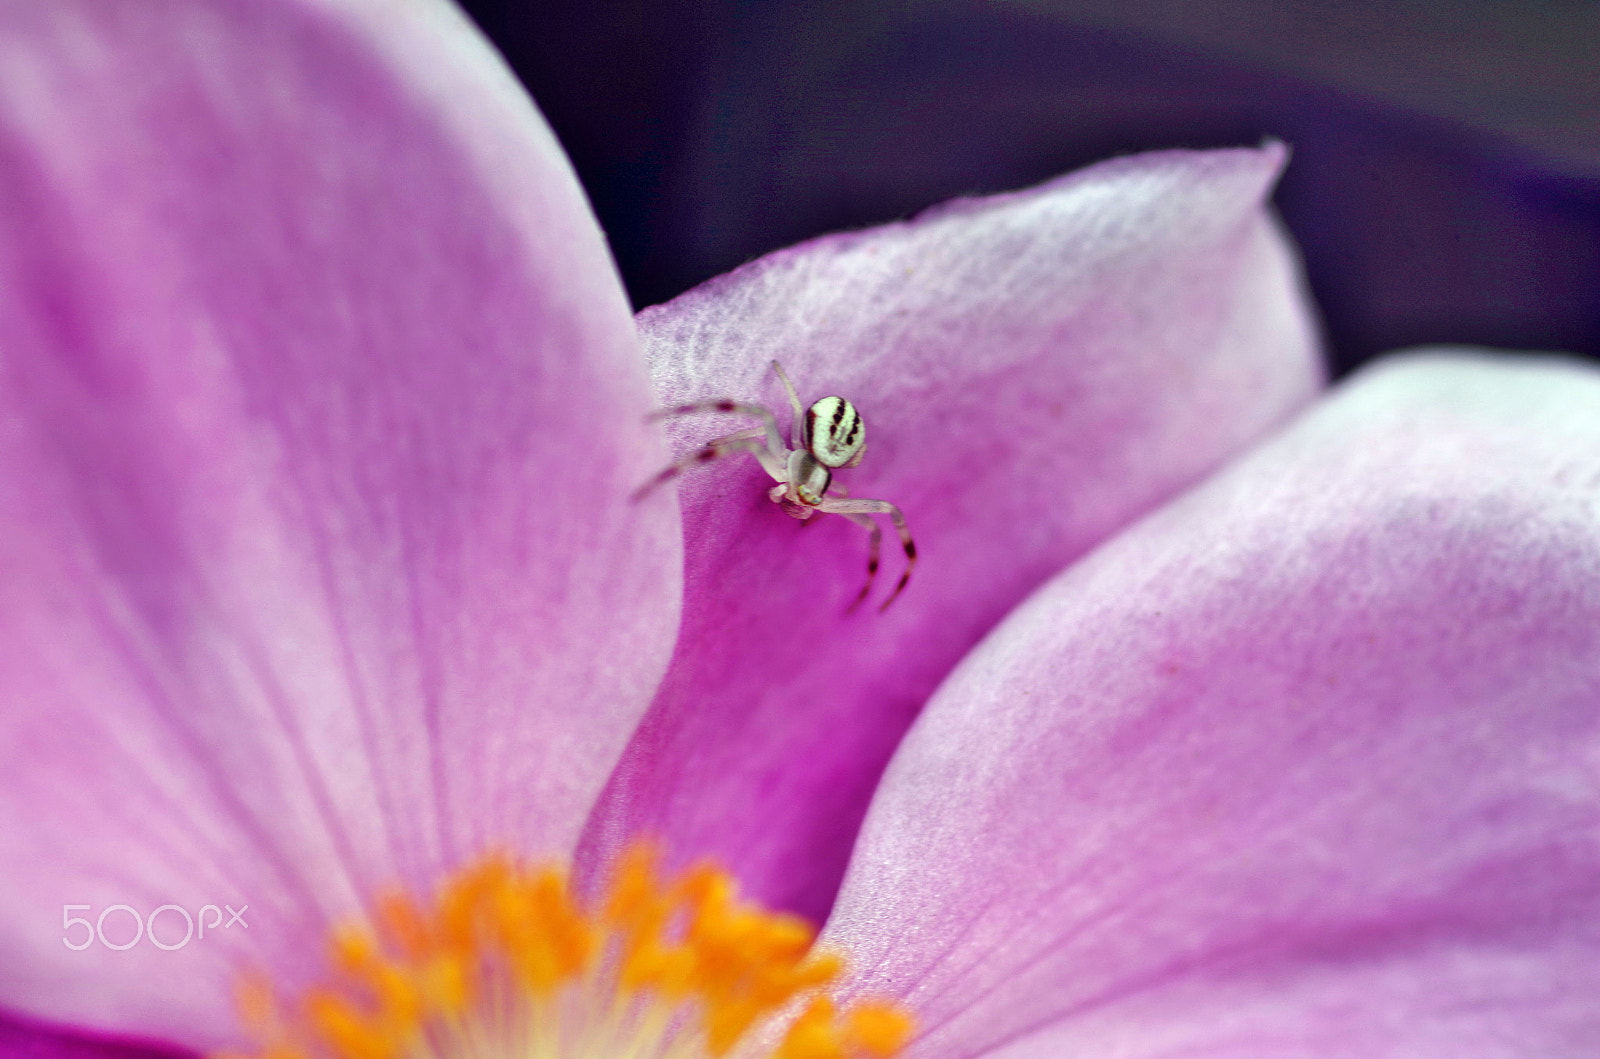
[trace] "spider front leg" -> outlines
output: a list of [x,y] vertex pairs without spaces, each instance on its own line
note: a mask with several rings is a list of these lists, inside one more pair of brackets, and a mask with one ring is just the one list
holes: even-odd
[[651,419],[672,418],[700,414],[723,414],[740,415],[761,419],[767,450],[781,465],[786,451],[774,414],[763,406],[741,403],[727,398],[675,406],[653,412],[646,418]]
[[783,481],[784,477],[779,465],[769,452],[767,439],[746,431],[711,441],[671,464],[635,490],[629,500],[636,502],[666,482],[687,470],[739,452],[749,452],[759,461],[765,471],[776,480]]
[[907,560],[905,569],[892,593],[878,609],[881,613],[897,598],[907,585],[917,558],[916,548],[903,514],[898,507],[887,501],[872,499],[847,499],[828,496],[815,508],[822,512],[843,515],[870,529],[868,576],[867,582],[851,609],[864,599],[871,587],[877,571],[882,530],[875,521],[866,516],[874,514],[889,515],[898,534]]
[[685,470],[735,452],[746,451],[751,453],[774,481],[786,481],[786,452],[774,415],[763,406],[744,404],[727,398],[670,407],[648,414],[647,420],[669,418],[700,414],[726,414],[743,415],[762,420],[762,426],[742,430],[706,443],[700,449],[676,461],[634,491],[630,499],[636,501]]
[[804,434],[805,413],[795,387],[778,361],[773,359],[771,365],[785,388],[792,410],[791,444],[796,449],[808,447]]

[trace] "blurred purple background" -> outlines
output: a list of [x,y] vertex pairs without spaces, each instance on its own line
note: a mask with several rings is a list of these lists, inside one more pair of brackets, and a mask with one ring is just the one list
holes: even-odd
[[1277,136],[1295,149],[1277,203],[1302,247],[1340,372],[1387,349],[1424,342],[1460,342],[1600,354],[1600,3],[1398,2],[1379,5],[1228,0],[1201,6],[1130,0],[968,2],[863,0],[839,5],[802,0],[469,0],[465,5],[511,61],[571,154],[609,236],[636,306],[656,303],[761,253],[828,230],[896,219],[954,195],[1011,189],[1116,153],[1150,148],[1246,144]]

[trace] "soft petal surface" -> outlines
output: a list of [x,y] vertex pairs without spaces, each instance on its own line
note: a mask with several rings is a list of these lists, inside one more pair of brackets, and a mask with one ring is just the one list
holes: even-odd
[[[760,402],[791,416],[769,360],[782,361],[806,403],[836,393],[853,400],[865,419],[868,450],[863,466],[838,476],[853,497],[886,498],[904,509],[921,559],[907,592],[884,614],[876,611],[904,567],[900,550],[885,521],[885,565],[870,604],[845,613],[865,579],[866,533],[839,516],[798,523],[765,498],[771,481],[745,456],[681,479],[687,553],[684,630],[667,680],[590,831],[594,852],[638,831],[659,833],[679,855],[716,854],[764,900],[818,917],[826,912],[876,776],[923,701],[958,658],[1028,591],[1085,550],[1282,420],[1317,388],[1320,369],[1295,262],[1264,205],[1286,152],[1271,144],[1259,150],[1163,153],[1115,160],[1022,193],[949,204],[911,222],[823,239],[770,256],[639,317],[643,337],[663,402],[729,397]],[[680,448],[732,429],[725,418],[677,423]]]
[[941,686],[885,776],[826,934],[858,956],[869,989],[905,997],[923,1021],[919,1057],[1042,1056],[1354,1059],[1377,1056],[1588,1057],[1600,1048],[1600,497],[1600,373],[1572,362],[1433,353],[1373,369],[1256,453],[1116,538],[1030,599]]
[[54,1030],[0,1014],[0,1055],[10,1059],[193,1059],[195,1053],[144,1042],[106,1039],[91,1035]]
[[[391,880],[419,884],[486,842],[563,855],[664,668],[676,628],[680,534],[671,506],[637,509],[626,494],[662,457],[642,418],[653,402],[627,307],[581,192],[542,120],[459,14],[441,3],[53,2],[0,8],[0,673],[0,1007],[98,1029],[211,1045],[231,1026],[234,970],[259,962],[281,979],[319,959],[325,922]],[[88,918],[118,945],[162,905],[157,937],[174,946],[204,905],[250,907],[242,925],[218,925],[181,948],[73,949]]]

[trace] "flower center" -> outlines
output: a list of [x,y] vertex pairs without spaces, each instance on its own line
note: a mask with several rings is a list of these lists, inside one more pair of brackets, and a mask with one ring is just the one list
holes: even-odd
[[326,984],[285,1005],[261,982],[243,989],[240,1007],[263,1044],[261,1059],[713,1059],[731,1055],[784,1059],[888,1059],[898,1053],[914,1030],[910,1014],[889,1002],[865,1001],[841,1009],[828,993],[844,972],[840,956],[813,950],[814,931],[803,920],[740,901],[728,874],[711,865],[698,865],[671,879],[661,877],[654,849],[638,843],[620,857],[606,893],[589,908],[573,897],[565,873],[494,854],[447,880],[429,905],[395,893],[376,901],[372,923],[336,930],[330,942],[334,972]]

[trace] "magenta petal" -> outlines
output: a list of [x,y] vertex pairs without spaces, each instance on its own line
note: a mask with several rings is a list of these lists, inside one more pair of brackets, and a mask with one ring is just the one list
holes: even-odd
[[[687,551],[685,627],[671,672],[589,835],[600,853],[631,832],[659,833],[680,855],[716,854],[764,900],[816,916],[826,912],[874,781],[910,721],[946,671],[1015,603],[1054,571],[1282,420],[1315,392],[1321,373],[1295,262],[1263,204],[1286,154],[1272,144],[1260,150],[1165,153],[1118,159],[1022,193],[949,204],[906,224],[824,238],[766,258],[639,317],[663,401],[750,398],[790,413],[768,361],[779,357],[807,402],[835,392],[853,399],[865,418],[869,449],[863,466],[839,477],[855,497],[885,498],[903,507],[921,557],[913,582],[888,612],[876,612],[904,565],[891,530],[873,603],[846,615],[865,578],[866,533],[838,516],[799,524],[765,498],[771,481],[744,456],[682,479]],[[733,429],[726,419],[679,423],[680,443]]]
[[0,1059],[192,1059],[194,1052],[176,1050],[141,1042],[107,1039],[81,1034],[71,1034],[16,1020],[0,1012]]
[[[659,443],[642,421],[653,400],[621,289],[578,187],[549,131],[493,55],[452,7],[430,3],[242,3],[55,0],[0,9],[0,710],[0,1004],[36,1017],[208,1047],[228,1039],[235,969],[258,964],[285,980],[321,957],[321,930],[388,881],[422,884],[489,842],[564,855],[665,666],[678,614],[680,531],[672,510],[630,505],[627,491],[660,462]],[[102,913],[113,943],[166,904],[156,929],[173,945],[205,905],[249,907],[244,926],[221,924],[181,948],[71,949]]]
[[1043,589],[977,649],[938,692],[883,779],[827,933],[867,970],[868,988],[908,998],[926,1033],[918,1055],[1302,1057],[1589,1057],[1600,1048],[1600,508],[1600,372],[1571,362],[1432,353],[1376,367],[1252,456],[1127,531]]

